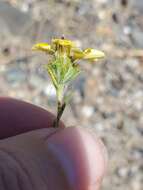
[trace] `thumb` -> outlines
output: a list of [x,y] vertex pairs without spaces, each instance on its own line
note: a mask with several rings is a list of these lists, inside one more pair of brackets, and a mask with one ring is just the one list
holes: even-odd
[[[17,186],[17,177],[21,181],[19,184],[22,189],[41,189],[41,183],[46,190],[48,186],[49,190],[68,190],[99,190],[100,185],[102,181],[106,168],[106,161],[105,152],[100,140],[94,135],[93,135],[83,128],[70,127],[68,128],[60,129],[56,129],[52,128],[36,130],[26,133],[5,139],[0,141],[0,165],[1,171],[5,177],[7,183],[1,183],[1,173],[0,176],[0,185],[2,188],[4,184],[7,184],[7,186],[1,189],[19,189],[19,186]],[[28,173],[29,178],[25,178],[25,172],[26,170],[26,177]]]
[[106,168],[107,162],[107,158],[105,149],[102,143],[97,136],[96,136],[92,134],[88,131],[82,128],[71,127],[58,131],[60,132],[56,133],[48,138],[48,146],[63,169],[68,182],[72,190],[98,190],[101,184]]

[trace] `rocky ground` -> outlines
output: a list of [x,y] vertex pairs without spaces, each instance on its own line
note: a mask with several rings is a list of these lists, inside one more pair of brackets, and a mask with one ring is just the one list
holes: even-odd
[[46,108],[54,112],[55,108],[55,92],[44,69],[40,66],[46,61],[46,56],[40,54],[36,54],[31,51],[31,47],[35,42],[48,41],[53,37],[59,37],[63,34],[68,38],[72,39],[78,42],[81,47],[96,47],[102,50],[106,53],[106,60],[100,63],[91,65],[86,63],[80,63],[84,71],[74,85],[75,90],[75,94],[63,117],[67,125],[73,125],[77,126],[88,127],[102,138],[107,147],[109,154],[109,166],[107,176],[104,181],[103,190],[142,190],[143,186],[143,1],[141,0],[45,0],[0,0],[0,96],[9,96],[28,101]]

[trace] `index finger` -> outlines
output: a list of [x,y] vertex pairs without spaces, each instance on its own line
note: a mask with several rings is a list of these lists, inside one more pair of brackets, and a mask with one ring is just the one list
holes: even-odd
[[[26,132],[42,128],[47,128],[52,127],[53,122],[55,118],[55,116],[51,113],[44,109],[29,103],[11,98],[5,97],[0,97],[0,139],[1,139],[13,136]],[[61,123],[60,126],[63,127],[65,126]]]

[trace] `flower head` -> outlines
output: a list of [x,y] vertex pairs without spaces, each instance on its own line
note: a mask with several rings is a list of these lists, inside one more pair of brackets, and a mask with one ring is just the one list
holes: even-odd
[[39,43],[35,44],[32,48],[32,50],[35,50],[42,51],[46,53],[53,54],[54,52],[54,50],[50,47],[52,46],[47,43]]
[[76,60],[83,59],[84,55],[84,53],[81,49],[77,48],[72,48],[71,53],[72,54],[70,54],[73,60],[75,61]]
[[89,48],[84,50],[84,54],[83,59],[85,59],[91,61],[95,61],[105,58],[105,54],[101,51],[95,49]]
[[43,52],[57,56],[63,56],[61,55],[67,56],[73,61],[81,59],[91,61],[97,61],[102,59],[106,56],[105,55],[103,52],[96,49],[88,48],[82,51],[82,50],[77,47],[76,46],[74,42],[70,40],[64,39],[60,39],[56,38],[51,40],[51,45],[47,43],[39,43],[35,44],[32,48],[32,50],[36,50],[43,51]]
[[94,49],[90,48],[83,50],[79,49],[75,44],[74,42],[63,38],[60,39],[56,38],[51,40],[51,44],[45,43],[39,43],[35,44],[32,48],[32,50],[36,50],[44,52],[51,55],[51,59],[50,59],[48,64],[44,65],[47,71],[56,90],[57,98],[57,116],[56,121],[54,124],[55,127],[58,127],[58,124],[61,116],[64,110],[65,106],[69,100],[71,96],[71,91],[69,94],[69,90],[67,91],[69,88],[69,86],[74,79],[79,75],[81,71],[79,66],[77,63],[78,60],[96,61],[104,58],[105,54],[101,51]]
[[58,45],[64,47],[74,47],[75,46],[74,42],[70,41],[71,40],[61,39],[52,39],[52,43],[56,45]]

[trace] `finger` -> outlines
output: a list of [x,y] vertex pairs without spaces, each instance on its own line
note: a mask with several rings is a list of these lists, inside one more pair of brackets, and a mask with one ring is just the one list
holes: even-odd
[[49,137],[47,141],[48,145],[48,146],[54,155],[57,160],[61,165],[67,178],[69,185],[72,190],[98,190],[100,186],[107,167],[107,157],[105,149],[99,138],[86,130],[81,128],[71,127],[70,127],[60,131]]
[[[47,128],[51,127],[55,118],[54,115],[47,111],[37,106],[18,100],[10,98],[6,98],[2,97],[0,99],[0,139],[6,138],[12,136],[13,136],[26,132],[37,129],[43,128]],[[61,122],[60,126],[63,127],[63,125]]]
[[[43,190],[65,190],[63,189],[54,189],[55,185],[54,186],[53,180],[59,179],[59,176],[62,176],[60,172],[57,171],[56,165],[57,165],[53,158],[51,154],[48,150],[46,145],[44,139],[56,132],[56,131],[60,129],[49,128],[45,129],[37,130],[32,131],[8,138],[4,139],[0,141],[0,190],[20,190],[18,189],[27,190],[32,190],[30,189],[38,190],[42,189]],[[61,182],[58,185],[60,186]],[[63,181],[62,179],[61,177],[61,181]]]
[[[9,156],[7,157],[3,157],[8,154],[1,155],[6,152],[0,152],[0,168],[5,168],[0,170],[5,172],[5,176],[10,176],[5,179],[10,180],[12,175],[17,183],[17,176],[19,176],[19,180],[24,180],[20,183],[22,189],[30,190],[32,188],[38,190],[42,187],[46,189],[53,190],[99,190],[102,180],[106,170],[107,164],[105,149],[98,138],[94,135],[90,133],[86,130],[81,128],[69,127],[71,128],[59,129],[50,128],[48,129],[42,129],[30,132],[10,138],[0,141],[0,150],[8,152]],[[28,174],[29,178],[22,178],[23,174],[21,170],[19,172],[19,166]],[[14,189],[10,186],[11,190],[16,190],[20,188],[15,184],[13,184]],[[16,173],[11,173],[14,169],[19,175],[14,176]],[[6,160],[12,156],[12,162]],[[5,169],[8,164],[11,170]],[[13,160],[17,162],[18,161],[17,165]],[[12,184],[11,182],[6,184]],[[32,183],[33,187],[30,187]]]

